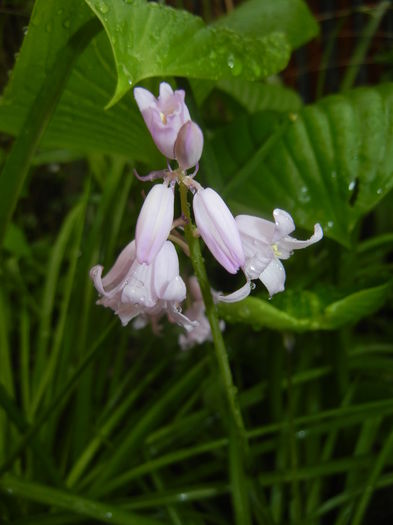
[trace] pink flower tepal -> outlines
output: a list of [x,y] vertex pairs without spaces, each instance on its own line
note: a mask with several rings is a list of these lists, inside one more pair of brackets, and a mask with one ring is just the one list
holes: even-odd
[[138,262],[150,264],[161,248],[166,240],[170,232],[173,220],[174,212],[174,189],[164,184],[156,184],[150,191],[145,200],[137,220],[136,231],[136,254]]
[[134,89],[134,96],[140,111],[157,147],[163,155],[170,159],[175,159],[174,147],[176,139],[180,129],[186,122],[190,120],[190,115],[187,107],[184,102],[185,94],[184,90],[179,90],[173,91],[170,85],[164,82],[160,84],[160,93],[157,99],[148,90],[138,87]]
[[238,229],[234,218],[223,200],[218,193],[210,188],[206,188],[198,191],[195,195],[193,201],[193,207],[195,219],[199,232],[210,251],[221,265],[230,273],[235,274],[238,270],[245,262],[245,257]]

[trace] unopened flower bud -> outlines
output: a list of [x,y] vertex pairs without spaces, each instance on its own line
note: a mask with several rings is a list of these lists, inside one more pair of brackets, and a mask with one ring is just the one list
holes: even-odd
[[203,135],[201,130],[197,124],[190,120],[181,127],[176,140],[174,148],[175,157],[179,164],[180,168],[185,169],[189,169],[197,164],[201,156],[203,148]]
[[244,265],[245,258],[241,241],[237,226],[235,220],[227,206],[219,194],[210,188],[205,188],[196,193],[193,200],[193,207],[196,223],[200,234],[211,252],[220,264],[230,273],[235,274],[240,267]]

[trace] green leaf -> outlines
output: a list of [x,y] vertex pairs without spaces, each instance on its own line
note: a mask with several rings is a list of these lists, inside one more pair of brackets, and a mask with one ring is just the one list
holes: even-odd
[[194,78],[213,79],[236,76],[241,76],[249,80],[267,77],[283,69],[287,64],[289,57],[289,45],[284,34],[270,30],[262,36],[258,35],[248,36],[222,26],[206,26],[202,19],[187,12],[144,0],[85,0],[102,22],[111,44],[116,64],[118,79],[116,89],[109,107],[121,99],[131,86],[145,78],[156,76],[182,76]]
[[23,230],[13,223],[9,224],[9,225],[5,234],[4,243],[3,245],[5,249],[14,255],[21,257],[31,257],[31,250],[29,245],[24,234]]
[[294,49],[302,45],[317,35],[319,30],[318,25],[307,6],[303,0],[248,0],[217,22],[217,26],[224,26],[248,35],[253,36],[265,35],[271,32],[275,31],[284,33],[287,37],[291,48]]
[[322,294],[318,294],[310,291],[296,292],[289,290],[280,297],[275,297],[271,302],[255,297],[250,297],[241,302],[230,304],[221,303],[218,308],[220,316],[228,322],[249,324],[256,329],[264,327],[275,330],[288,330],[298,332],[321,330],[334,330],[346,325],[355,323],[379,309],[387,298],[392,286],[388,283],[352,293],[339,300],[329,302],[324,299]]
[[217,83],[217,87],[230,95],[236,100],[250,113],[267,110],[282,112],[296,111],[300,110],[302,103],[300,96],[294,91],[286,87],[279,84],[249,82],[242,79],[223,79]]
[[393,84],[389,83],[373,88],[359,88],[345,94],[330,96],[313,105],[307,106],[297,114],[291,114],[289,118],[262,113],[235,122],[217,134],[213,143],[217,156],[221,158],[222,172],[228,175],[228,183],[224,192],[238,211],[249,211],[264,212],[270,215],[274,207],[283,208],[291,213],[298,225],[311,229],[316,221],[322,224],[325,234],[346,245],[350,245],[350,235],[358,220],[374,207],[393,186]]
[[77,514],[93,518],[101,522],[108,522],[120,525],[158,525],[162,523],[156,520],[144,517],[122,509],[121,507],[88,499],[63,491],[54,489],[48,486],[26,481],[6,474],[0,481],[0,491],[10,494],[22,497],[28,500],[71,511]]
[[[157,151],[134,102],[124,99],[115,108],[105,111],[104,107],[111,97],[116,85],[116,71],[113,61],[113,55],[107,38],[103,31],[91,43],[76,63],[51,121],[40,143],[41,150],[54,152],[51,161],[62,160],[66,149],[79,154],[96,151],[118,154],[143,162],[163,162]],[[56,63],[57,53],[80,26],[88,20],[94,18],[89,7],[79,0],[36,0],[27,33],[10,79],[0,102],[0,131],[16,136],[22,131],[25,120],[43,83]],[[44,162],[50,158],[41,151],[39,155]]]
[[40,89],[34,98],[29,108],[21,131],[10,152],[4,165],[0,179],[0,245],[1,245],[7,228],[21,191],[35,152],[46,129],[52,117],[75,62],[94,36],[99,32],[100,28],[95,20],[88,20],[73,34],[59,50],[55,57],[52,65],[40,85]]

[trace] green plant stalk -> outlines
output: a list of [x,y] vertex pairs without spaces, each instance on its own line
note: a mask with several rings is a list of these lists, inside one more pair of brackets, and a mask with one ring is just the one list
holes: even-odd
[[202,255],[198,238],[194,236],[195,228],[192,223],[187,196],[187,188],[182,182],[180,185],[181,207],[182,213],[186,220],[185,231],[186,240],[190,251],[190,257],[201,291],[206,309],[206,313],[211,329],[215,352],[231,416],[232,416],[237,432],[243,443],[244,450],[247,450],[247,440],[246,433],[237,397],[237,390],[233,382],[232,376],[227,353],[221,330],[219,326],[219,321],[213,299]]
[[199,284],[212,334],[214,348],[219,370],[219,374],[223,385],[230,417],[230,462],[231,492],[236,524],[251,525],[251,519],[249,498],[247,490],[245,466],[249,459],[249,453],[247,437],[237,396],[237,390],[234,385],[227,353],[209,283],[201,251],[199,240],[194,234],[195,228],[192,223],[187,196],[187,187],[182,183],[180,184],[181,206],[182,213],[186,220],[185,231],[186,240],[189,248],[192,265]]
[[13,451],[0,467],[0,476],[9,470],[15,461],[31,442],[34,437],[40,430],[42,426],[46,421],[62,404],[67,397],[76,386],[80,377],[103,348],[102,343],[115,325],[116,320],[112,320],[114,321],[106,327],[96,341],[92,344],[91,348],[73,374],[58,394],[54,398],[50,405],[38,415],[34,423],[29,428]]
[[24,183],[35,152],[56,108],[58,102],[77,59],[94,36],[103,28],[97,19],[92,19],[87,22],[72,36],[64,48],[59,51],[55,66],[47,75],[21,129],[20,135],[16,139],[5,163],[0,178],[0,249],[2,245],[7,227],[12,215]]
[[380,480],[383,469],[391,456],[391,452],[393,447],[393,432],[391,432],[387,439],[374,464],[368,479],[367,479],[352,521],[352,525],[361,525],[364,521],[364,516],[368,505],[379,480]]
[[373,37],[385,13],[390,6],[390,1],[382,1],[377,7],[370,9],[369,13],[371,17],[370,21],[365,27],[353,54],[340,87],[341,92],[348,90],[352,87],[356,79],[359,70],[363,62]]

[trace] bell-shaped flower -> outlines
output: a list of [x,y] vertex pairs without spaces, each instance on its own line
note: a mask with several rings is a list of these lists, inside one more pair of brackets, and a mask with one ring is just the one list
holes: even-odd
[[167,239],[171,229],[174,215],[174,188],[164,184],[155,184],[148,194],[144,202],[138,217],[136,228],[136,255],[139,263],[143,263],[150,264],[156,256]]
[[[185,334],[181,334],[178,339],[180,347],[184,350],[186,350],[198,344],[202,344],[206,341],[212,341],[212,335],[210,325],[205,313],[205,307],[200,288],[196,277],[193,276],[189,279],[188,286],[192,299],[191,305],[185,312],[185,314],[189,319],[198,323],[194,328]],[[222,332],[225,328],[225,323],[221,319],[219,325]]]
[[190,120],[183,125],[180,129],[175,143],[174,150],[175,157],[181,169],[186,170],[197,165],[202,154],[203,146],[203,135],[201,130],[197,124]]
[[284,290],[286,274],[280,259],[287,259],[292,255],[293,250],[305,248],[321,240],[324,232],[319,224],[314,225],[314,234],[307,240],[298,240],[288,235],[295,230],[295,225],[291,216],[283,210],[275,209],[273,215],[275,223],[261,218],[247,215],[238,215],[235,220],[242,240],[245,256],[245,261],[243,269],[248,280],[260,279],[265,286],[271,296]]
[[213,255],[222,266],[230,273],[235,274],[245,263],[245,257],[238,229],[234,218],[222,198],[211,188],[199,189],[193,199],[193,209],[196,223],[199,232],[204,241]]
[[140,111],[147,126],[157,147],[163,155],[170,159],[175,159],[174,148],[175,142],[180,129],[186,122],[190,120],[190,115],[187,107],[184,101],[186,93],[182,90],[173,91],[169,84],[164,82],[160,84],[160,93],[158,98],[155,98],[153,94],[144,88],[136,87],[134,90],[134,96]]
[[186,296],[186,286],[179,274],[179,265],[177,253],[171,241],[166,241],[155,258],[152,264],[148,265],[139,263],[136,257],[136,250],[135,241],[131,241],[123,250],[118,257],[114,265],[104,278],[102,275],[103,267],[99,265],[93,267],[89,273],[101,298],[96,303],[112,309],[119,317],[124,326],[137,316],[141,316],[155,320],[166,313],[169,320],[182,326],[187,330],[191,330],[198,324],[190,320],[182,314],[179,306]]

